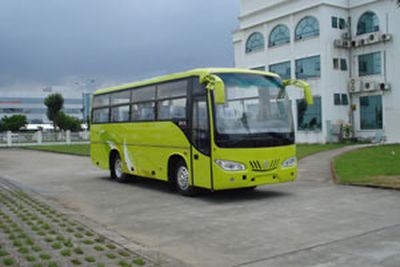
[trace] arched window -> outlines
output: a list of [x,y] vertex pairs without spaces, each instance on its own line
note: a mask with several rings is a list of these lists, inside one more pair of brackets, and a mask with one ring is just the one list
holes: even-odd
[[277,46],[280,45],[288,43],[290,43],[290,35],[288,27],[284,25],[281,24],[274,27],[269,36],[269,47]]
[[258,32],[254,32],[256,33],[252,33],[247,40],[246,45],[246,53],[248,53],[259,50],[264,49],[264,38],[262,34]]
[[316,18],[311,16],[308,16],[301,19],[296,28],[295,33],[295,40],[300,40],[308,37],[317,36],[320,34],[319,26],[319,22]]
[[358,21],[357,26],[357,35],[359,35],[367,33],[375,32],[379,31],[379,19],[377,15],[373,12],[369,11],[363,14]]

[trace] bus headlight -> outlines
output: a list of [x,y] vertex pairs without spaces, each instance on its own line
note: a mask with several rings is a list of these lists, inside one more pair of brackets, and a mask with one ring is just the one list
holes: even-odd
[[225,160],[215,160],[215,164],[216,163],[223,169],[227,171],[238,171],[245,170],[245,165],[242,164],[237,162]]
[[284,161],[283,160],[282,166],[283,168],[292,167],[295,165],[297,160],[296,157],[292,157],[288,159]]

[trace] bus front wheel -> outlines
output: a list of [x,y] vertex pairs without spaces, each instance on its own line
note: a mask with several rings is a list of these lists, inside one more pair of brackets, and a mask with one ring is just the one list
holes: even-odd
[[120,157],[118,153],[115,153],[111,155],[111,159],[110,170],[111,178],[115,179],[118,182],[123,183],[127,182],[128,178],[128,175],[123,172],[122,163],[121,157]]
[[189,182],[190,177],[188,169],[184,161],[180,160],[177,164],[175,170],[175,179],[176,187],[179,193],[186,196],[193,196],[195,193],[194,187],[190,185],[190,180]]

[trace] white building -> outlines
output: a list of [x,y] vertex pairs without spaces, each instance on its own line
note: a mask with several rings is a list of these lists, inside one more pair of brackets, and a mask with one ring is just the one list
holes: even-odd
[[400,61],[400,9],[393,0],[299,0],[295,1],[285,0],[241,0],[240,28],[233,34],[236,66],[244,68],[259,68],[276,72],[285,78],[297,78],[305,80],[312,86],[315,104],[305,110],[301,101],[302,93],[293,88],[289,93],[293,106],[297,142],[322,143],[336,140],[340,124],[351,122],[356,137],[361,139],[385,137],[388,142],[400,142],[400,78],[400,69],[398,65]]
[[46,114],[47,108],[44,104],[44,100],[49,94],[56,93],[62,94],[64,98],[64,112],[79,119],[83,119],[83,96],[82,92],[75,89],[72,89],[61,87],[47,88],[20,88],[16,90],[5,90],[0,93],[0,119],[5,116],[9,116],[21,114],[26,116],[29,124],[50,124]]

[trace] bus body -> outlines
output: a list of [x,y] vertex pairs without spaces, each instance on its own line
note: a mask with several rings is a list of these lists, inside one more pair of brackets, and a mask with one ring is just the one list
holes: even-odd
[[127,174],[167,181],[175,185],[181,193],[191,195],[196,187],[217,190],[240,188],[253,188],[259,185],[287,182],[295,180],[297,171],[296,150],[294,136],[293,121],[284,83],[277,75],[272,73],[239,69],[217,69],[199,69],[177,74],[173,74],[141,82],[96,91],[93,97],[90,133],[92,162],[99,167],[111,170],[111,176],[120,181],[126,181]]

